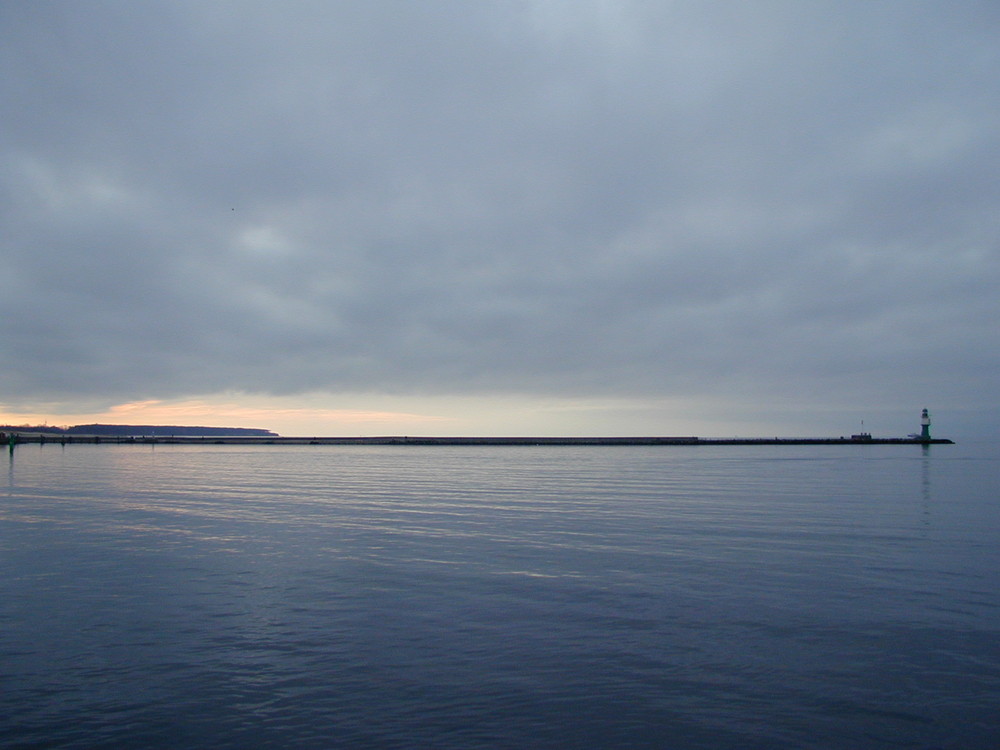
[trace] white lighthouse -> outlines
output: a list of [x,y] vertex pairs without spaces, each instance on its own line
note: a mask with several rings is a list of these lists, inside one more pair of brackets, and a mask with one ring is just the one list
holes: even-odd
[[930,431],[930,426],[931,422],[929,416],[928,409],[924,408],[922,411],[921,422],[921,429],[920,440],[931,440]]

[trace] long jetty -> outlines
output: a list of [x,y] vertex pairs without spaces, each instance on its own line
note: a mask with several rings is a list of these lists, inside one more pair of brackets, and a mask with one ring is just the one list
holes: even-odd
[[655,436],[639,437],[469,437],[401,436],[339,437],[233,436],[164,436],[98,435],[27,433],[13,432],[11,436],[14,443],[99,444],[257,445],[366,445],[371,446],[394,445],[425,446],[743,446],[766,445],[909,445],[954,444],[951,439],[895,438],[882,438],[866,436],[812,438],[777,437],[741,438],[659,437]]

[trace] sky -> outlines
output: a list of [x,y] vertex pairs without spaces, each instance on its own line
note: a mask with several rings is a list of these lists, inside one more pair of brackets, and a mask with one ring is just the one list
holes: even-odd
[[0,423],[69,425],[96,422],[264,427],[286,435],[601,435],[798,436],[914,433],[922,407],[931,409],[935,436],[1000,437],[1000,5],[993,0],[946,2],[839,0],[357,0],[0,1]]

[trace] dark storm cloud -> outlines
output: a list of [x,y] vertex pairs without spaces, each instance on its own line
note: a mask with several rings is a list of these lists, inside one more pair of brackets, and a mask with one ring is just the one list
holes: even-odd
[[727,393],[837,399],[938,399],[995,407],[998,298],[998,16],[992,4],[830,3],[295,2],[90,3],[38,2],[0,5],[2,93],[3,353],[0,400],[11,405],[46,400],[159,398],[229,389],[285,394],[310,390],[659,395]]

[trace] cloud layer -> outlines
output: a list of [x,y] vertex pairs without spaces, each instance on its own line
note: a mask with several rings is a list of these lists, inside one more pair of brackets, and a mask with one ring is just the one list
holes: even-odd
[[982,411],[998,409],[1000,175],[1000,15],[994,3],[594,2],[241,2],[4,3],[0,8],[0,207],[2,268],[0,402],[20,409],[43,403],[110,404],[226,392],[275,395],[360,393],[644,399],[729,397],[757,403],[934,405]]

